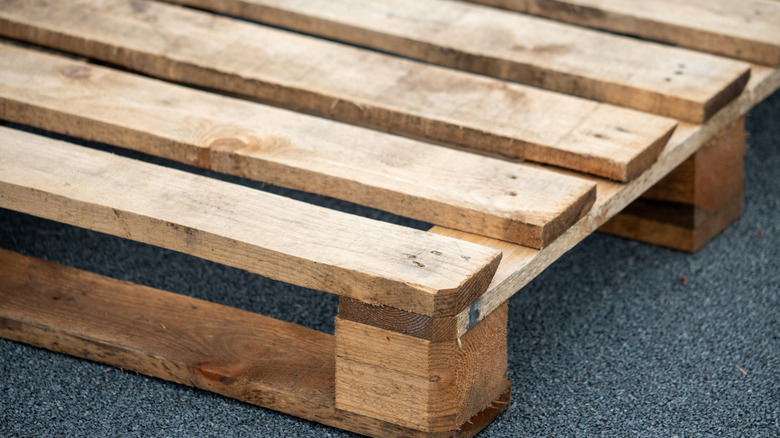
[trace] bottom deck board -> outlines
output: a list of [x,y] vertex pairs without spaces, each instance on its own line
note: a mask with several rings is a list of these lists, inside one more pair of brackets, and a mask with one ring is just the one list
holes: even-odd
[[510,390],[456,431],[437,434],[427,434],[359,415],[335,409],[335,349],[334,336],[238,309],[113,279],[0,249],[0,336],[14,340],[206,390],[332,426],[375,436],[473,436],[506,408]]

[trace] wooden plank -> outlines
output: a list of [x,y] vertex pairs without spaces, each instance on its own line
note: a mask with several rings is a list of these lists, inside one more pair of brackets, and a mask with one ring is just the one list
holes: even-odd
[[358,203],[445,226],[538,248],[548,244],[584,214],[595,199],[595,183],[520,164],[471,154],[208,93],[0,44],[0,118],[78,137],[102,141],[210,169]]
[[248,188],[4,128],[0,132],[0,203],[2,207],[186,253],[294,284],[432,316],[444,316],[456,314],[485,291],[501,257],[497,251],[464,242],[318,207]]
[[304,0],[175,0],[176,2],[243,16],[270,24],[382,50],[451,67],[502,78],[697,123],[701,123],[740,93],[749,76],[749,65],[704,54],[594,31],[524,15],[509,13],[492,8],[450,0],[381,0],[370,1],[321,0],[315,2]]
[[112,279],[45,261],[26,257],[0,249],[0,337],[18,341],[210,391],[314,421],[368,435],[386,437],[471,437],[492,421],[509,403],[509,390],[505,391],[495,402],[466,422],[460,430],[436,434],[425,433],[364,416],[335,409],[335,348],[333,336],[296,325],[229,307]]
[[163,78],[226,91],[320,115],[419,138],[430,139],[500,155],[556,165],[623,181],[632,179],[654,161],[676,125],[675,121],[621,108],[430,65],[173,6],[149,2],[116,0],[48,2],[32,1],[0,3],[0,34],[74,52]]
[[431,232],[462,239],[502,251],[502,261],[487,292],[457,316],[457,334],[461,335],[478,321],[508,299],[568,250],[595,231],[691,156],[717,134],[745,115],[759,102],[780,88],[780,70],[753,65],[755,73],[742,95],[731,103],[704,125],[681,124],[655,164],[634,181],[626,185],[598,179],[597,200],[590,212],[545,249],[537,250],[487,238],[434,226]]
[[637,2],[633,0],[471,0],[471,1],[585,26],[631,35],[767,65],[780,65],[780,3],[772,0],[658,0]]

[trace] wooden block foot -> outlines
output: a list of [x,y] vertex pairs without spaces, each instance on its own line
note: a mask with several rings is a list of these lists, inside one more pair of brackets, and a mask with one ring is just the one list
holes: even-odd
[[745,133],[743,117],[711,140],[695,154],[629,206],[599,229],[604,232],[689,252],[696,252],[738,218],[743,210]]
[[[415,318],[409,314],[407,320],[421,321],[421,326],[446,327],[441,331],[435,329],[431,331],[421,330],[403,333],[389,328],[400,318],[398,309],[373,307],[370,318],[359,318],[356,314],[361,304],[345,299],[342,303],[336,322],[336,408],[431,434],[456,432],[487,407],[494,406],[508,388],[506,332],[507,324],[507,303],[503,304],[460,338],[450,336],[447,340],[447,321],[440,325],[428,318]],[[384,328],[367,324],[372,319]],[[384,311],[388,318],[376,318]],[[361,319],[359,323],[346,318]]]

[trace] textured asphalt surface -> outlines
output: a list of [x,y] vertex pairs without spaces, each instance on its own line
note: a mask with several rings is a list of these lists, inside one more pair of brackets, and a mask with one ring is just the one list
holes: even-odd
[[[719,436],[780,438],[780,92],[776,94],[752,111],[748,119],[749,143],[746,159],[746,201],[744,216],[697,254],[691,255],[601,234],[587,238],[511,299],[509,327],[509,377],[514,386],[510,408],[481,434],[486,437],[542,436],[669,437]],[[191,388],[0,339],[0,437],[131,436],[145,437],[352,436],[348,433]],[[130,281],[243,308],[332,333],[337,297],[298,288],[187,256],[0,209],[0,247]],[[409,224],[407,220],[342,203],[272,188],[278,192],[378,218]]]

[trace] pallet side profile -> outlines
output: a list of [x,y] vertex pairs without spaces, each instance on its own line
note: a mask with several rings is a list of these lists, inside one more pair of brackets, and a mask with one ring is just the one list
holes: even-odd
[[[367,435],[386,437],[472,437],[507,407],[509,393],[507,386],[457,427],[429,433],[338,408],[336,401],[338,390],[334,336],[249,312],[109,278],[0,249],[0,337],[18,341],[199,388],[317,422]],[[479,399],[465,394],[466,402]],[[476,379],[471,386],[482,383]],[[504,343],[506,322],[504,313]]]

